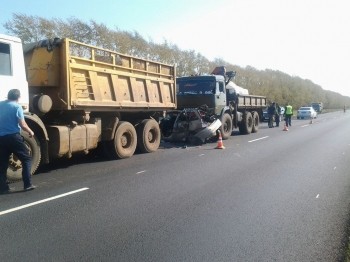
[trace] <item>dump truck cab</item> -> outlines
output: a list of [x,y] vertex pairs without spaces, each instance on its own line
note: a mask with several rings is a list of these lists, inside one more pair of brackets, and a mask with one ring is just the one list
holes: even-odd
[[25,111],[27,111],[29,107],[28,82],[27,84],[24,62],[21,40],[19,38],[0,34],[0,81],[1,85],[0,92],[0,100],[4,100],[7,99],[7,95],[9,90],[14,88],[19,89],[21,93],[21,97],[19,103],[21,104]]

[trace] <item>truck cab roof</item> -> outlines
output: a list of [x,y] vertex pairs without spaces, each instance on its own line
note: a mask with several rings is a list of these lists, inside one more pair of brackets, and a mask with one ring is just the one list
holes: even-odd
[[0,41],[10,42],[21,43],[21,39],[17,37],[5,35],[4,34],[0,34]]
[[185,81],[194,80],[192,81],[201,80],[214,80],[218,81],[220,80],[224,81],[225,80],[224,76],[218,75],[197,75],[193,76],[189,76],[179,77],[178,76],[177,81]]

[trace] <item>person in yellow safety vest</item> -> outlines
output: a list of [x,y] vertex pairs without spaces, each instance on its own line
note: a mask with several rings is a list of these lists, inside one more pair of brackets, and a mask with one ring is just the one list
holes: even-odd
[[285,116],[286,126],[288,126],[286,127],[291,126],[291,118],[293,114],[293,110],[292,106],[288,103],[286,107]]

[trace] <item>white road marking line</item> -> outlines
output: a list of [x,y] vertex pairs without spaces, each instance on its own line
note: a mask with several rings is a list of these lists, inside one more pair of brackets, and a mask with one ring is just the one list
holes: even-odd
[[310,125],[308,124],[306,125],[300,126],[302,127],[306,127]]
[[3,215],[20,210],[26,208],[36,205],[44,203],[50,201],[67,196],[73,194],[90,189],[88,188],[83,188],[76,190],[59,195],[41,200],[24,205],[10,209],[3,211],[0,212],[0,216]]
[[317,194],[316,198],[319,198],[319,194]]
[[204,156],[206,154],[201,154],[198,156]]
[[135,174],[140,174],[146,172],[146,170],[143,170],[138,172]]
[[334,167],[334,170],[336,170],[336,167]]
[[270,136],[266,136],[264,137],[263,137],[253,140],[248,141],[248,143],[254,142],[257,141],[268,138]]

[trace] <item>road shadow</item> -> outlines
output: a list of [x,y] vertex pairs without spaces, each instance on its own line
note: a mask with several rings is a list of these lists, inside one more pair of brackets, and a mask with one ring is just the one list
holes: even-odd
[[[50,159],[50,163],[40,165],[38,169],[34,174],[44,174],[49,173],[54,170],[65,169],[76,165],[80,165],[90,163],[101,163],[106,162],[115,161],[122,161],[125,159],[111,159],[105,156],[104,150],[99,149],[92,150],[87,154],[78,153],[74,153],[71,158],[66,158],[66,157]],[[189,143],[183,142],[170,143],[170,142],[161,141],[159,149],[163,149],[180,148],[195,147],[199,145],[194,145]],[[151,153],[144,153],[136,150],[134,155],[153,154]]]
[[[35,174],[42,174],[49,173],[54,170],[61,169],[66,169],[66,168],[87,163],[94,163],[114,161],[119,161],[124,159],[110,159],[104,155],[104,151],[100,148],[94,149],[96,150],[92,150],[87,154],[77,153],[73,154],[71,158],[65,158],[65,157],[54,159],[50,159],[50,163],[46,164],[40,165]],[[185,141],[179,142],[172,142],[161,140],[159,148],[160,149],[184,148],[182,149],[199,147],[205,145],[215,145],[219,139],[216,137],[212,137],[214,138],[208,140],[204,143],[192,143],[189,141],[183,142]],[[238,130],[234,130],[231,134],[231,137],[228,139],[231,139],[236,136],[243,136]],[[147,153],[143,153],[137,150],[136,150],[134,155],[149,154]]]

